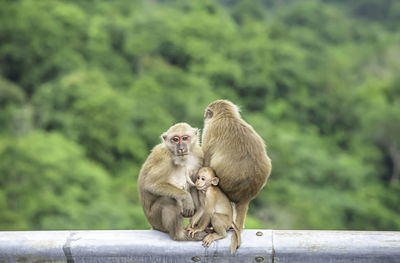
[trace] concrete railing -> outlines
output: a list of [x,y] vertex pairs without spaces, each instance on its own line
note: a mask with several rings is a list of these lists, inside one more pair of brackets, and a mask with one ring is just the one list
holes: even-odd
[[202,247],[201,242],[180,242],[172,241],[168,235],[157,231],[145,230],[124,230],[122,231],[38,231],[0,232],[0,263],[11,262],[66,262],[70,263],[75,262],[117,262],[121,263],[128,262],[252,262],[393,262],[400,262],[400,232],[339,231],[246,230],[242,234],[242,245],[235,254],[231,255],[229,249],[231,232],[225,239],[214,242],[209,248]]

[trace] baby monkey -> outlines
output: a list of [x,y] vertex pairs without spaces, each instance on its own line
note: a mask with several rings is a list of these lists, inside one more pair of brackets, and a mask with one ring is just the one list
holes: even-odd
[[199,192],[199,196],[200,206],[192,218],[188,228],[188,235],[192,236],[196,233],[206,230],[210,224],[215,232],[207,235],[203,240],[203,246],[209,246],[213,241],[225,238],[227,234],[227,230],[232,227],[234,230],[232,241],[230,246],[231,254],[233,254],[240,245],[241,241],[240,233],[237,227],[233,221],[233,210],[230,201],[224,193],[218,188],[219,179],[211,168],[204,167],[199,170],[195,184],[196,187]]

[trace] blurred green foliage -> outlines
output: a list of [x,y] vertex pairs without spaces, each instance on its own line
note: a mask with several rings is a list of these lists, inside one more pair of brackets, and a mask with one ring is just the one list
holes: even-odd
[[400,3],[389,0],[344,1],[338,0],[274,1],[270,0],[170,1],[123,0],[109,1],[0,0],[0,230],[55,229],[141,229],[149,227],[139,204],[136,180],[141,166],[152,147],[160,141],[159,136],[174,123],[184,121],[201,128],[204,109],[212,100],[226,98],[241,106],[244,118],[264,137],[274,170],[268,184],[251,204],[246,228],[400,230],[400,74]]

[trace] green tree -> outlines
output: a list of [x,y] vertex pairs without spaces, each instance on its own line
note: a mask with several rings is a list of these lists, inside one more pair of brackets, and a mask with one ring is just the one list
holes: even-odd
[[113,227],[127,227],[127,214],[121,213],[123,206],[119,207],[115,203],[110,191],[111,178],[106,171],[94,163],[86,159],[84,151],[81,147],[56,133],[32,132],[23,137],[11,140],[2,146],[0,156],[0,203],[2,212],[0,218],[0,225],[2,230],[55,229],[83,229],[87,228],[102,229]]

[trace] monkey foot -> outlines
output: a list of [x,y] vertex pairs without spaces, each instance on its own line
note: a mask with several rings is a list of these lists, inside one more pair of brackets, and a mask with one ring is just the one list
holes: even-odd
[[203,240],[203,241],[202,245],[206,247],[209,247],[214,240],[216,240],[216,238],[211,234],[207,235]]
[[205,238],[204,237],[208,235],[209,234],[204,231],[193,229],[193,231],[192,232],[188,231],[186,231],[187,240],[192,241],[201,241]]
[[189,227],[188,230],[187,235],[190,237],[194,238],[195,234],[201,231],[200,229],[197,229]]

